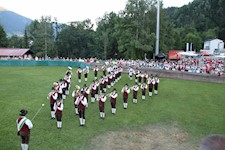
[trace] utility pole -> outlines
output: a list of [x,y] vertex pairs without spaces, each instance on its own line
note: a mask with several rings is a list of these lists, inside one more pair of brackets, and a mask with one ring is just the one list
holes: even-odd
[[45,23],[45,60],[46,60],[48,56],[47,55],[47,33],[46,20]]
[[160,25],[160,0],[158,0],[157,3],[157,16],[156,31],[156,37],[155,52],[155,56],[159,54],[159,39]]

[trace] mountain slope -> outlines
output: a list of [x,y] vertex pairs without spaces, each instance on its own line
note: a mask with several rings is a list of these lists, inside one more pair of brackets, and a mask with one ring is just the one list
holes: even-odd
[[32,20],[23,16],[20,15],[11,11],[9,11],[1,7],[0,8],[0,24],[4,29],[7,34],[8,35],[10,36],[15,34],[18,35],[23,35],[24,33],[25,27],[30,24]]

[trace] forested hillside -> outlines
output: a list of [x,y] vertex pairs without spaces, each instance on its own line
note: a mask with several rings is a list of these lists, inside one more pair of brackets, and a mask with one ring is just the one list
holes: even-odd
[[[156,13],[156,4],[157,0],[128,0],[125,9],[117,13],[112,12],[104,14],[97,20],[97,28],[93,30],[93,23],[88,19],[81,21],[75,21],[68,24],[61,24],[57,22],[57,20],[45,15],[39,20],[34,20],[26,29],[24,37],[20,37],[14,36],[8,40],[8,47],[25,47],[29,46],[37,57],[43,57],[47,55],[51,57],[57,57],[84,58],[96,56],[103,59],[114,58],[137,59],[143,59],[146,52],[148,58],[151,58],[155,50]],[[225,41],[225,19],[223,18],[225,13],[225,0],[194,0],[191,4],[178,8],[165,8],[161,7],[160,16],[160,51],[166,53],[172,49],[185,49],[186,43],[193,43],[193,50],[199,51],[203,46],[203,42],[208,39],[215,38],[219,38]],[[22,39],[22,42],[16,42]]]

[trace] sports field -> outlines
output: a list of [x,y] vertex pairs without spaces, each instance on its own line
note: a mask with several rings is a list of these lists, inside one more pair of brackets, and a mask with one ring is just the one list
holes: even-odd
[[[70,90],[70,94],[64,102],[64,108],[62,120],[62,129],[57,129],[55,120],[50,120],[50,111],[49,102],[46,98],[52,87],[52,83],[64,77],[67,67],[0,67],[0,110],[1,114],[0,133],[0,149],[5,150],[20,150],[20,137],[17,136],[16,120],[19,116],[19,110],[26,109],[29,111],[27,117],[31,119],[44,102],[45,105],[33,121],[34,126],[31,132],[31,137],[29,147],[32,150],[52,150],[97,149],[144,149],[163,150],[161,149],[175,150],[198,149],[198,145],[201,138],[209,134],[225,134],[225,85],[221,84],[197,82],[168,79],[160,79],[159,90],[159,95],[155,95],[151,98],[147,97],[145,101],[141,101],[141,92],[139,91],[138,95],[139,99],[138,104],[132,104],[132,94],[129,94],[128,109],[124,110],[122,106],[122,93],[120,92],[125,83],[128,83],[131,87],[135,82],[128,79],[127,74],[123,74],[122,79],[113,86],[117,89],[119,96],[117,102],[117,110],[116,115],[112,115],[109,99],[107,99],[106,106],[106,116],[105,120],[99,119],[98,103],[90,104],[86,112],[86,123],[85,127],[80,127],[78,117],[74,115],[74,109],[73,100],[71,96],[72,91],[77,83],[76,68],[73,68],[72,85]],[[93,77],[93,72],[89,72],[88,87]],[[83,86],[85,80],[82,80],[81,87]],[[112,88],[106,92],[112,92]],[[103,73],[99,72],[99,77]]]

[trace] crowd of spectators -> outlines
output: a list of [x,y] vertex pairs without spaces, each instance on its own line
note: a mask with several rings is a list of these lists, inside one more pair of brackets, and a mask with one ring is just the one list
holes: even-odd
[[116,63],[121,65],[124,66],[136,68],[145,68],[161,70],[174,71],[179,71],[193,73],[211,74],[212,75],[224,76],[225,74],[225,58],[221,58],[207,57],[204,56],[200,57],[188,57],[188,56],[179,60],[173,61],[175,60],[169,60],[165,59],[159,60],[151,60],[147,61],[139,60],[116,60],[118,61],[112,60],[107,60],[107,63]]

